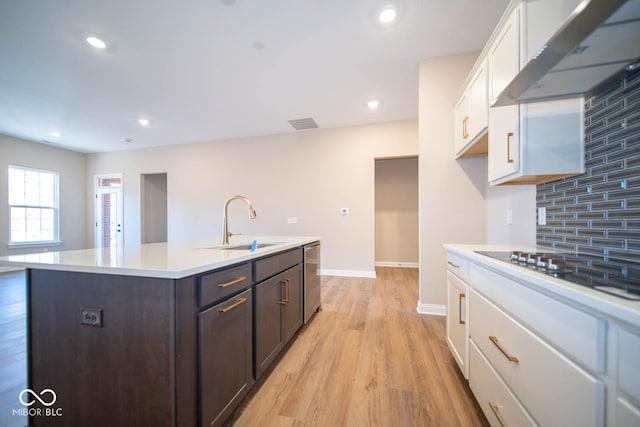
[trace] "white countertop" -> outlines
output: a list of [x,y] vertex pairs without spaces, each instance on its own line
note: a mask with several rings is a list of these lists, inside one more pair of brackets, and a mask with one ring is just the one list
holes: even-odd
[[137,246],[124,247],[113,250],[105,248],[24,254],[0,257],[0,266],[9,266],[36,269],[54,270],[177,279],[276,253],[320,240],[317,236],[240,236],[231,238],[230,247],[240,244],[250,244],[254,239],[259,243],[278,243],[271,246],[257,249],[253,252],[246,250],[222,250],[219,239],[146,244]]
[[547,252],[553,252],[548,248],[536,248],[520,246],[492,245],[446,244],[444,248],[473,262],[505,275],[541,292],[569,303],[577,304],[602,317],[624,322],[634,326],[640,328],[640,301],[631,301],[564,280],[555,278],[477,253],[474,251],[509,251],[513,250]]

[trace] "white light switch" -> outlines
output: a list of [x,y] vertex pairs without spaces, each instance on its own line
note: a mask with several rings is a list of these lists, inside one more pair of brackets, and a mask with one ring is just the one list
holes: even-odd
[[538,225],[545,225],[547,224],[546,213],[546,207],[539,207],[538,210]]
[[296,217],[288,217],[287,219],[287,223],[290,224],[297,224],[298,220],[298,218]]
[[508,225],[512,225],[513,221],[513,215],[512,210],[507,210],[507,214],[506,219]]

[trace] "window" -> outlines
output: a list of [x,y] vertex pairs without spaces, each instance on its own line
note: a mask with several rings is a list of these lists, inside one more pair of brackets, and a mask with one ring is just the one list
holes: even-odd
[[51,243],[58,242],[58,172],[39,170],[15,166],[9,166],[8,177],[8,194],[10,214],[10,245]]

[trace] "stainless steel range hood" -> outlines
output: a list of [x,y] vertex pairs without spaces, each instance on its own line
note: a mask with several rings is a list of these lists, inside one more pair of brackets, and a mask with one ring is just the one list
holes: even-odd
[[640,0],[583,0],[574,11],[565,23],[523,68],[510,84],[502,92],[492,106],[501,106],[527,102],[533,102],[582,96],[608,77],[640,59]]

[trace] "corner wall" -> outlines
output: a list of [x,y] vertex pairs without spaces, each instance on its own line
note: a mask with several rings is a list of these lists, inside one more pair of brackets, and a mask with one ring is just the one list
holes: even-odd
[[[0,134],[0,192],[0,199],[2,203],[0,210],[0,256],[50,250],[58,251],[84,248],[86,244],[85,235],[85,212],[86,200],[85,177],[86,155],[84,154],[24,140]],[[15,248],[9,249],[7,245],[9,241],[9,210],[7,205],[8,195],[7,169],[10,164],[38,169],[57,171],[59,175],[59,236],[61,241],[60,245]]]

